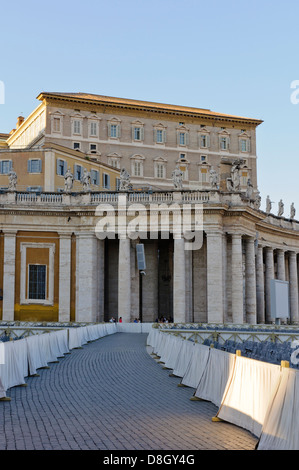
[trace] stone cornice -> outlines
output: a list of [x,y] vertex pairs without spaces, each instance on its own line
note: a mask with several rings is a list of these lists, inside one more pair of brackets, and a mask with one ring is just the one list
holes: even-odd
[[61,106],[61,103],[67,104],[72,108],[77,105],[83,105],[94,108],[101,107],[115,109],[125,109],[126,111],[139,111],[152,114],[174,115],[180,117],[200,118],[206,120],[220,121],[233,122],[243,124],[249,124],[255,127],[262,123],[262,120],[237,116],[214,112],[207,109],[195,108],[183,106],[173,105],[135,100],[80,93],[60,93],[42,92],[36,97],[47,105],[52,105]]

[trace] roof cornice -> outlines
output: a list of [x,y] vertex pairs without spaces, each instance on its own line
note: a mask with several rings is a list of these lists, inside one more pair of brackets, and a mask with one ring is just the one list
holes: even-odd
[[262,120],[214,112],[208,109],[197,108],[175,105],[142,101],[98,95],[94,95],[81,93],[65,93],[41,92],[37,97],[37,99],[46,103],[51,101],[55,101],[82,104],[91,104],[95,106],[102,106],[114,108],[120,108],[130,110],[136,110],[162,114],[175,115],[183,117],[202,118],[207,120],[220,121],[227,121],[251,124],[257,126],[263,122]]

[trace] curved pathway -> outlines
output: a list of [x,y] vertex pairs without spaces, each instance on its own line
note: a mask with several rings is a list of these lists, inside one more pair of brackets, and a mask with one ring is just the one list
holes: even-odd
[[170,371],[166,370],[151,357],[146,346],[146,334],[116,333],[86,345],[81,349],[74,350],[56,363],[50,364],[50,369],[39,370],[40,376],[27,378],[28,387],[16,387],[9,390],[10,402],[0,402],[0,450],[178,450],[253,450],[257,442],[256,438],[246,431],[228,423],[210,421],[218,409],[209,402],[189,400],[195,390],[177,386],[181,379],[169,376]]

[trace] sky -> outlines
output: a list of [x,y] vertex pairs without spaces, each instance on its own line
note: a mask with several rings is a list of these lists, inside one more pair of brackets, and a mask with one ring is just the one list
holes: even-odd
[[290,214],[290,204],[294,202],[299,220],[299,152],[298,148],[299,130],[299,4],[298,0],[249,0],[208,0],[115,0],[111,1],[95,0],[55,0],[45,3],[31,0],[2,2],[0,12],[0,132],[11,132],[19,115],[28,116],[40,102],[35,99],[41,91],[56,92],[81,92],[209,109],[219,112],[264,120],[257,130],[257,151],[258,185],[262,198],[261,209],[265,210],[265,202],[268,194],[273,202],[273,213],[277,214],[279,199],[285,203],[285,218]]

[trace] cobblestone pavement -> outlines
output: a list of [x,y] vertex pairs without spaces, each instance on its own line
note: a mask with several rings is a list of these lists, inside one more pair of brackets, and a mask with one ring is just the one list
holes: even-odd
[[217,413],[217,408],[209,402],[201,401],[189,401],[195,390],[177,386],[181,379],[169,376],[170,371],[165,369],[150,356],[146,343],[146,334],[116,333],[86,345],[81,349],[74,350],[56,363],[50,364],[50,369],[39,369],[40,376],[27,378],[28,387],[15,387],[9,390],[10,402],[0,402],[0,450],[186,450],[253,450],[258,440],[245,430],[224,422],[211,422],[212,417]]

